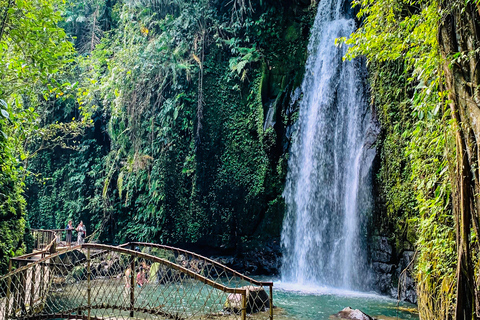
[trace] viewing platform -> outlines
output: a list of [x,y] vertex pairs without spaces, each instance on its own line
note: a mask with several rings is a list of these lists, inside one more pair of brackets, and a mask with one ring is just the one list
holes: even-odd
[[90,243],[70,246],[60,240],[62,230],[31,230],[35,240],[35,249],[33,253],[10,259],[10,273],[0,278],[0,319],[93,319],[98,320],[129,319],[172,319],[176,320],[199,319],[273,319],[273,283],[258,281],[237,272],[215,261],[189,251],[163,245],[149,243],[133,242],[117,246]]

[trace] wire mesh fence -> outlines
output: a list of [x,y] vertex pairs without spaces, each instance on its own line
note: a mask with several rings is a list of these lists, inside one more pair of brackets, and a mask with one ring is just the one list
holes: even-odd
[[[192,271],[216,283],[219,283],[232,288],[241,288],[247,290],[246,312],[249,314],[260,312],[268,312],[269,318],[273,307],[272,294],[273,283],[258,281],[246,276],[211,259],[206,258],[198,254],[177,248],[163,245],[149,243],[135,242],[122,245],[125,247],[129,247],[133,250],[155,256],[165,259]],[[239,301],[240,296],[231,295],[226,303],[236,307],[236,301]]]
[[[142,243],[135,243],[125,246],[116,247],[94,244],[85,244],[48,255],[34,262],[19,259],[18,268],[0,279],[0,319],[40,319],[44,318],[69,319],[239,319],[253,318],[264,319],[273,318],[272,310],[271,283],[259,282],[244,276],[218,263],[190,252],[168,247]],[[269,289],[270,296],[265,289]]]

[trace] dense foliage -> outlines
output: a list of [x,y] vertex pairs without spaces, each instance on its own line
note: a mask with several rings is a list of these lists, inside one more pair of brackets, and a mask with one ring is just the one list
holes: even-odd
[[[25,252],[24,230],[28,223],[39,228],[64,228],[67,220],[85,220],[91,239],[114,243],[136,240],[220,249],[241,252],[279,238],[284,208],[282,196],[291,132],[298,110],[292,94],[302,81],[309,31],[317,1],[175,0],[78,0],[74,1],[0,0],[0,258],[0,273],[7,269],[8,257]],[[480,1],[358,0],[360,28],[346,43],[350,45],[348,58],[364,54],[369,64],[372,103],[383,129],[378,143],[377,212],[374,223],[377,234],[393,234],[397,252],[415,247],[420,316],[424,319],[469,319],[480,313],[479,240],[480,185],[478,159],[480,75]]]
[[52,131],[45,128],[40,130],[37,111],[48,101],[47,83],[52,89],[58,85],[55,76],[65,64],[72,49],[71,43],[67,41],[65,31],[57,25],[61,18],[57,8],[61,1],[52,1],[36,0],[32,1],[18,0],[1,0],[0,5],[0,81],[0,227],[0,273],[5,272],[8,262],[8,257],[24,252],[25,248],[24,238],[25,218],[25,201],[22,194],[25,174],[25,165],[30,157],[28,146],[31,141],[37,139],[39,130],[48,136]]
[[63,227],[68,219],[84,220],[96,239],[116,243],[133,239],[186,245],[194,243],[208,247],[241,250],[248,245],[254,245],[279,236],[283,215],[283,202],[281,195],[286,168],[287,128],[295,115],[290,106],[290,93],[301,83],[309,27],[315,11],[310,2],[275,2],[217,1],[108,1],[86,0],[70,2],[65,11],[64,29],[75,37],[75,45],[79,54],[72,72],[77,82],[76,99],[59,102],[53,112],[45,119],[46,123],[69,122],[71,118],[93,119],[82,138],[63,146],[39,152],[29,165],[31,172],[42,174],[29,177],[27,198],[30,221],[34,226],[52,228]]
[[[472,319],[479,310],[478,305],[474,308],[473,290],[478,294],[479,286],[474,286],[473,266],[478,257],[477,235],[476,224],[478,213],[464,213],[475,207],[475,195],[469,200],[464,190],[471,188],[476,190],[476,180],[464,172],[470,167],[475,178],[479,168],[473,155],[468,166],[462,162],[464,151],[461,134],[470,135],[468,126],[476,120],[457,117],[456,113],[463,109],[462,103],[457,104],[451,94],[447,97],[450,81],[465,84],[465,79],[449,79],[448,74],[453,65],[459,65],[460,73],[472,72],[467,66],[470,62],[478,63],[480,45],[478,35],[480,19],[477,1],[377,1],[364,0],[356,3],[362,6],[359,16],[364,19],[362,27],[346,42],[352,45],[349,56],[366,55],[371,64],[372,94],[373,102],[379,110],[379,118],[386,130],[382,151],[381,183],[385,186],[383,192],[388,210],[395,220],[393,229],[398,233],[403,231],[416,233],[417,264],[416,268],[420,315],[422,319],[449,319],[453,318]],[[455,41],[466,43],[468,36],[469,47],[459,45],[447,54],[442,54],[442,42]],[[448,19],[455,19],[449,30],[455,30],[443,39],[439,35]],[[475,141],[465,141],[476,151]],[[470,81],[478,81],[473,70]],[[461,24],[462,19],[471,19],[469,23]],[[477,264],[475,275],[479,272]],[[461,40],[455,40],[458,34]],[[471,93],[478,98],[478,93]]]

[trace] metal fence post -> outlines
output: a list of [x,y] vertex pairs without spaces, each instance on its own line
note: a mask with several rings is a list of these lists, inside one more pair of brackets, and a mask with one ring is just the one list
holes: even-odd
[[87,251],[87,295],[88,319],[89,320],[91,319],[91,276],[90,257],[90,248],[88,248]]

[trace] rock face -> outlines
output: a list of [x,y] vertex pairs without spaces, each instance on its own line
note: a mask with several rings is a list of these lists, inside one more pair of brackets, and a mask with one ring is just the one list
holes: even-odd
[[336,314],[331,317],[331,319],[354,320],[374,320],[374,319],[361,311],[357,309],[352,309],[349,307],[347,307],[343,309],[343,310]]
[[[387,237],[378,236],[380,237],[373,237],[370,246],[372,277],[372,284],[374,289],[382,293],[401,300],[416,304],[417,300],[415,281],[412,276],[413,264],[410,264],[414,255],[414,251],[406,250],[397,254],[389,242]],[[400,298],[399,295],[399,289],[398,284],[400,284]],[[403,272],[409,266],[409,270]]]
[[[414,258],[414,251],[404,251],[398,265],[396,272],[399,276],[400,292],[400,297],[399,295],[400,300],[407,301],[416,304],[417,302],[416,285],[413,278],[411,273],[412,267],[411,262]],[[402,271],[406,269],[410,264],[410,268],[402,274]]]
[[281,259],[282,255],[280,245],[279,243],[274,241],[266,244],[263,247],[233,256],[211,257],[216,261],[241,273],[248,275],[254,274],[255,275],[278,275],[281,267]]
[[[255,313],[268,310],[270,306],[270,303],[268,295],[262,287],[250,286],[245,286],[241,288],[247,290],[247,296],[246,309],[247,313]],[[242,294],[230,294],[227,299],[224,305],[224,309],[229,312],[238,313],[240,312],[242,305]]]
[[377,262],[386,263],[390,263],[392,260],[393,247],[389,244],[388,239],[387,237],[375,237],[375,238],[372,244],[372,261]]

